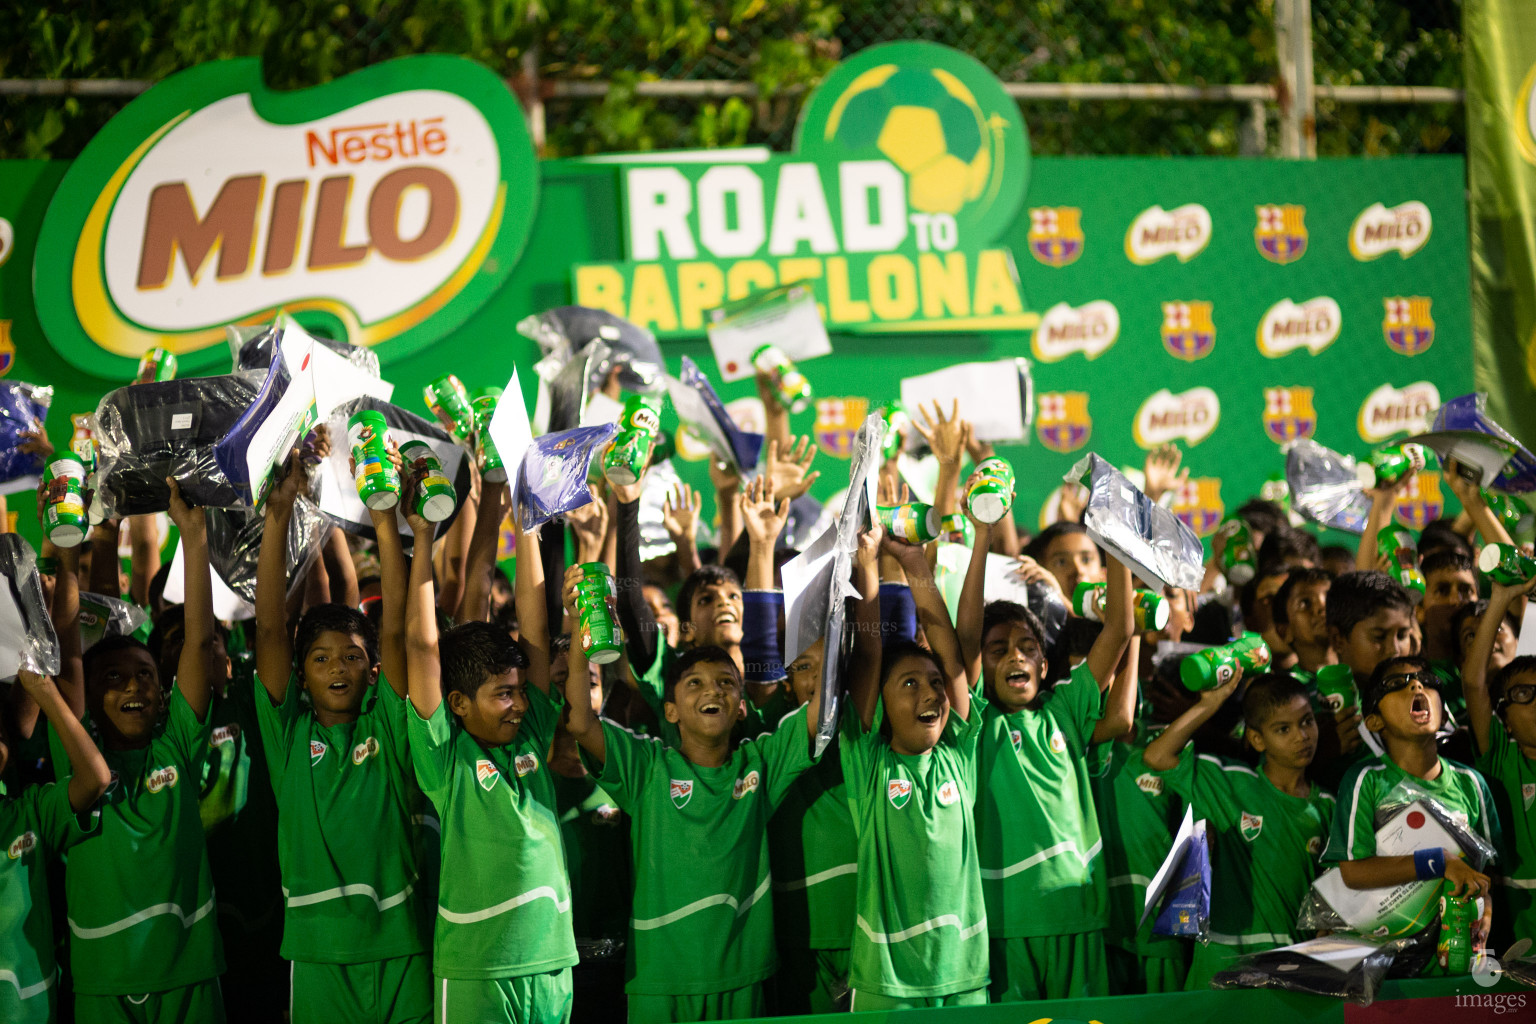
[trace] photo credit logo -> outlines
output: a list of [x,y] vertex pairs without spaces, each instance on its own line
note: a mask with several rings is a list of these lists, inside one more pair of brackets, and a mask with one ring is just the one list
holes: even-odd
[[1417,434],[1429,431],[1431,417],[1441,404],[1439,392],[1435,385],[1427,381],[1418,381],[1400,389],[1390,384],[1382,384],[1370,392],[1360,408],[1357,419],[1357,428],[1360,438],[1370,444],[1379,444],[1399,433]]
[[1188,262],[1206,248],[1212,236],[1212,221],[1208,209],[1200,204],[1190,203],[1166,211],[1160,206],[1153,206],[1141,212],[1132,222],[1126,233],[1124,247],[1127,258],[1137,265],[1152,264],[1170,255],[1176,256],[1181,263]]
[[1378,202],[1368,207],[1357,216],[1350,229],[1349,250],[1356,260],[1371,261],[1396,250],[1403,259],[1411,257],[1427,243],[1432,230],[1432,218],[1429,208],[1421,201],[1409,201],[1390,208]]
[[1114,304],[1106,300],[1093,300],[1077,308],[1061,301],[1046,310],[1032,336],[1032,350],[1036,358],[1043,362],[1057,362],[1075,353],[1081,353],[1091,362],[1116,343],[1120,330],[1120,316]]
[[1220,418],[1220,402],[1215,392],[1209,387],[1198,387],[1176,394],[1165,388],[1148,397],[1139,408],[1133,424],[1133,437],[1139,447],[1149,450],[1165,443],[1182,440],[1191,446],[1199,444],[1216,429]]
[[1270,358],[1278,358],[1296,350],[1305,349],[1313,355],[1317,355],[1336,341],[1341,329],[1341,311],[1338,303],[1330,297],[1320,296],[1299,304],[1287,298],[1270,307],[1262,317],[1256,333],[1256,340],[1260,352]]

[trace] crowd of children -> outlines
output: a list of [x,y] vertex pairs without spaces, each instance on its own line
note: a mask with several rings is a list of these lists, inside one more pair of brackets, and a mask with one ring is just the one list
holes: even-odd
[[[911,426],[938,464],[935,512],[969,519],[959,601],[947,603],[934,569],[939,553],[863,523],[848,585],[850,650],[786,651],[781,566],[805,543],[815,453],[759,378],[768,414],[764,463],[750,479],[713,467],[718,546],[699,546],[707,500],[679,485],[661,512],[674,552],[641,561],[642,483],[594,485],[590,505],[517,539],[512,580],[496,564],[509,486],[477,476],[454,527],[434,543],[435,523],[373,511],[373,540],[335,534],[302,578],[288,578],[290,518],[326,437],[294,451],[265,503],[253,622],[214,621],[206,521],[172,484],[169,517],[179,534],[184,602],[168,605],[152,519],[98,524],[82,548],[44,546],[39,559],[63,668],[54,679],[21,672],[0,715],[0,1022],[355,1024],[709,1020],[1201,989],[1244,956],[1305,939],[1297,918],[1314,878],[1335,864],[1355,890],[1440,878],[1483,901],[1475,937],[1495,950],[1536,933],[1536,658],[1514,656],[1529,584],[1488,583],[1473,567],[1477,545],[1512,541],[1477,487],[1447,472],[1464,512],[1421,531],[1422,600],[1381,570],[1376,551],[1406,477],[1376,491],[1358,555],[1321,547],[1279,504],[1254,499],[1239,509],[1258,557],[1251,581],[1226,581],[1219,533],[1201,591],[1169,590],[1166,626],[1137,628],[1132,569],[1096,546],[1070,488],[1058,521],[1031,538],[1024,509],[994,525],[969,517],[964,468],[991,456],[956,409],[919,409]],[[1207,944],[1153,935],[1142,901],[1189,804],[1210,828],[1213,901]],[[1500,853],[1485,872],[1449,849],[1379,855],[1376,808],[1409,779]],[[1222,644],[1246,631],[1264,636],[1271,664],[1195,694],[1177,683],[1181,645]],[[985,595],[988,554],[1014,558],[1014,575],[1069,606],[1080,582],[1106,584],[1099,613],[1047,624],[1039,609]],[[578,624],[591,563],[612,572],[623,657],[592,665]],[[153,617],[147,639],[113,635],[81,650],[81,591],[133,599]],[[1180,452],[1167,446],[1148,455],[1142,479],[1154,502],[1179,483]],[[827,662],[840,663],[836,737],[815,756]],[[880,467],[881,503],[901,501],[899,461]],[[1336,706],[1317,684],[1330,665],[1351,677]],[[131,572],[119,573],[119,533],[135,538]]]

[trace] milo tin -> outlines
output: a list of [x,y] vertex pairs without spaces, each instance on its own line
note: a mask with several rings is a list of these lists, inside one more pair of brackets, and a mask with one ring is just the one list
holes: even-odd
[[1226,538],[1221,560],[1221,571],[1234,586],[1245,586],[1257,573],[1257,556],[1249,526],[1245,520],[1235,516],[1229,518],[1219,526],[1218,533]]
[[1387,571],[1405,590],[1414,604],[1420,603],[1425,596],[1426,586],[1425,580],[1418,566],[1418,555],[1417,542],[1412,532],[1401,526],[1393,525],[1380,532],[1378,536],[1378,555],[1385,558],[1389,567]]
[[1200,650],[1185,657],[1180,665],[1180,677],[1186,688],[1197,692],[1216,688],[1229,682],[1239,667],[1247,673],[1267,668],[1271,661],[1271,652],[1260,634],[1249,633],[1242,638],[1225,645]]
[[811,386],[805,377],[779,349],[771,345],[762,345],[753,353],[752,360],[755,369],[768,375],[772,383],[775,397],[779,405],[789,412],[798,413],[806,409],[813,397]]
[[940,532],[939,516],[931,505],[916,502],[895,506],[876,506],[876,516],[878,521],[892,537],[913,544],[922,544],[936,539]]
[[1319,697],[1330,706],[1335,716],[1346,707],[1358,706],[1358,698],[1352,670],[1349,666],[1341,664],[1322,665],[1316,672],[1315,683]]
[[1409,474],[1425,468],[1427,460],[1423,446],[1415,443],[1403,443],[1388,446],[1372,452],[1368,462],[1374,486],[1387,488]]
[[974,542],[974,529],[969,520],[962,513],[956,512],[941,517],[939,521],[939,539],[950,543],[961,544],[970,547]]
[[399,501],[400,483],[399,475],[390,459],[387,447],[388,430],[384,416],[376,410],[360,410],[350,417],[348,423],[348,438],[355,466],[355,482],[359,496],[370,510],[386,510],[395,508]]
[[1526,555],[1517,547],[1500,543],[1492,543],[1485,546],[1479,554],[1478,563],[1479,569],[1493,581],[1506,586],[1519,586],[1529,581],[1536,572],[1536,561]]
[[168,381],[174,379],[177,371],[177,361],[175,355],[160,346],[147,350],[141,357],[134,383],[144,383]]
[[1000,457],[991,457],[982,461],[973,472],[967,484],[966,501],[971,513],[978,521],[990,524],[998,522],[1010,511],[1014,496],[1014,474],[1010,463]]
[[583,578],[577,586],[578,596],[579,632],[582,649],[589,662],[600,665],[618,660],[622,656],[623,634],[617,616],[614,580],[604,562],[582,563]]
[[494,483],[503,482],[508,478],[498,451],[490,436],[489,425],[501,395],[501,389],[487,389],[473,398],[472,405],[478,447],[477,459],[483,481]]
[[904,434],[910,432],[911,420],[902,403],[897,399],[880,408],[880,414],[885,421],[886,429],[883,441],[883,457],[888,460],[895,457],[899,454]]
[[42,484],[45,493],[44,506],[44,529],[48,539],[61,548],[76,547],[81,543],[88,529],[84,497],[85,469],[79,457],[72,452],[59,452],[46,467]]
[[[1152,591],[1139,589],[1133,592],[1132,602],[1134,625],[1138,632],[1161,630],[1166,627],[1170,613],[1170,606],[1166,599]],[[1102,622],[1107,602],[1107,584],[1084,581],[1077,584],[1072,597],[1073,612],[1080,617],[1096,622]]]
[[450,517],[456,506],[456,493],[450,481],[446,478],[441,462],[431,446],[420,440],[410,439],[400,446],[400,454],[407,469],[416,483],[416,512],[429,522],[441,522]]
[[456,439],[462,441],[474,431],[476,422],[467,391],[456,375],[450,373],[438,377],[424,388],[425,403],[442,425],[451,432]]
[[643,474],[651,446],[651,438],[642,430],[626,430],[617,434],[606,450],[601,461],[603,476],[616,485],[627,486],[637,483]]
[[1437,964],[1448,974],[1470,974],[1474,954],[1472,929],[1479,916],[1476,899],[1470,896],[1456,896],[1451,893],[1455,884],[1446,879],[1443,884],[1440,900],[1441,927],[1436,950]]

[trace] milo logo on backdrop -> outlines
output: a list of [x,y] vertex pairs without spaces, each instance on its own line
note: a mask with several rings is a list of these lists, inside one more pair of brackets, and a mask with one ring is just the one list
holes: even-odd
[[902,42],[868,47],[834,69],[807,100],[798,126],[794,154],[782,155],[755,150],[724,151],[710,161],[632,160],[620,171],[626,261],[580,264],[573,269],[574,301],[621,315],[665,338],[703,335],[709,311],[758,291],[801,281],[814,293],[829,329],[854,332],[1030,330],[1039,322],[1025,302],[1011,250],[997,243],[1021,211],[1029,174],[1029,146],[1017,105],[990,71],[967,55],[928,42]]
[[539,183],[534,155],[516,99],[492,72],[469,61],[443,56],[416,56],[388,62],[306,91],[276,92],[263,86],[258,59],[203,64],[167,79],[131,103],[95,137],[66,174],[45,216],[34,265],[38,317],[57,350],[77,366],[102,374],[103,353],[118,357],[125,371],[150,347],[174,351],[188,370],[220,364],[226,324],[264,322],[281,308],[338,339],[369,345],[388,343],[403,355],[457,328],[495,292],[515,264],[531,225]]

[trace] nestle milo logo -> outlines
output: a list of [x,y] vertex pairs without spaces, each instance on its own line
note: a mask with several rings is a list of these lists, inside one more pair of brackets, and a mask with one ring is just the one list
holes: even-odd
[[390,62],[309,90],[279,94],[262,86],[259,61],[248,59],[207,64],[171,77],[128,106],[98,134],[67,173],[47,212],[37,250],[35,288],[39,318],[56,348],[74,363],[102,373],[102,351],[132,361],[151,346],[166,347],[190,369],[220,362],[226,324],[267,321],[279,307],[356,344],[390,344],[402,354],[455,329],[493,293],[515,264],[531,224],[538,182],[534,156],[517,102],[490,70],[457,58],[423,55]]

